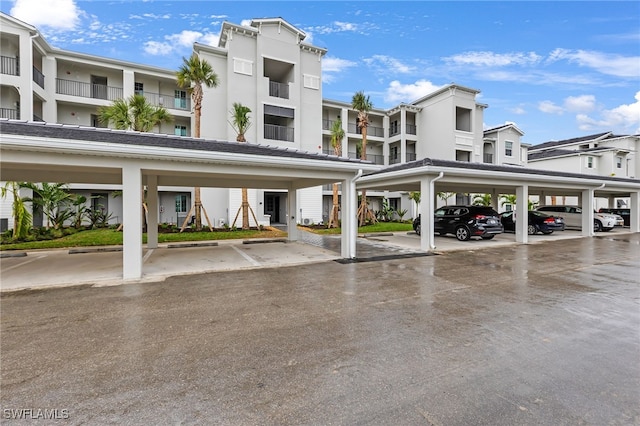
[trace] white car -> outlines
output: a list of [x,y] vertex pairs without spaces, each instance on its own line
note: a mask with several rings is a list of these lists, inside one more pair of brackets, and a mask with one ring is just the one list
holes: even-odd
[[[568,205],[549,205],[537,207],[535,210],[558,216],[564,217],[566,228],[577,228],[581,229],[582,225],[582,208],[578,206]],[[611,231],[617,224],[617,218],[613,214],[594,212],[594,231]]]

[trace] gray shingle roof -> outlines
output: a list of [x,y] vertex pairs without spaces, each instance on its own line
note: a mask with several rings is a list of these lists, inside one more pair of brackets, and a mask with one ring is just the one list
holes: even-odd
[[528,160],[534,160],[550,158],[581,154],[588,153],[592,153],[600,151],[610,150],[610,147],[596,147],[594,148],[577,150],[554,148],[540,151],[528,152]]
[[0,133],[45,138],[78,140],[150,147],[171,148],[196,151],[219,152],[266,156],[357,163],[372,164],[358,159],[351,159],[320,153],[312,153],[291,148],[284,148],[246,143],[210,140],[159,134],[117,130],[102,128],[84,127],[71,125],[53,124],[41,122],[28,122],[4,119],[0,119]]
[[528,168],[528,167],[509,166],[481,163],[477,163],[443,160],[427,158],[411,162],[400,164],[375,172],[364,174],[368,176],[389,173],[402,170],[408,170],[425,166],[446,167],[461,169],[480,170],[534,175],[567,177],[587,179],[601,181],[627,182],[636,183],[640,183],[640,180],[636,179],[581,174]]
[[530,147],[528,151],[547,149],[560,146],[573,144],[590,141],[602,138],[604,136],[611,135],[607,137],[613,137],[609,131],[602,133],[580,137],[569,139],[557,141],[551,141],[535,145]]

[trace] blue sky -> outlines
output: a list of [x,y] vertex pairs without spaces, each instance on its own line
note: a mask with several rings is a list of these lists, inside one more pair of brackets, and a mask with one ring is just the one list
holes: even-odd
[[329,50],[323,61],[323,98],[349,102],[356,91],[362,90],[371,97],[374,107],[389,108],[401,102],[410,102],[451,82],[482,91],[477,101],[488,105],[483,122],[486,129],[512,121],[525,133],[523,141],[532,144],[576,137],[607,131],[623,134],[640,134],[640,1],[556,1],[552,2],[488,1],[339,1],[164,1],[2,0],[0,7],[2,11],[35,26],[53,47],[177,70],[184,56],[190,56],[193,41],[216,46],[223,21],[242,24],[254,18],[280,17],[307,33],[306,41]]

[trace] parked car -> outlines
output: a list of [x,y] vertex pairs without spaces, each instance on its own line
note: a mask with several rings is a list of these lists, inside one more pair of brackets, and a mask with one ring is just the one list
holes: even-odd
[[623,226],[630,226],[630,221],[631,213],[629,208],[600,208],[598,211],[601,213],[607,213],[621,216],[623,220]]
[[[434,233],[439,235],[452,234],[460,241],[467,241],[473,236],[477,236],[487,240],[494,238],[494,236],[503,232],[503,227],[500,221],[499,215],[492,207],[478,206],[460,206],[445,206],[437,209],[434,214]],[[420,235],[421,231],[421,219],[419,215],[413,222],[413,229]]]
[[[564,218],[566,227],[581,228],[582,226],[582,210],[580,206],[564,205],[550,205],[546,206],[538,206],[535,210],[550,214],[558,215]],[[594,232],[603,231],[607,232],[611,230],[615,227],[617,219],[611,214],[594,212]]]
[[[550,234],[556,231],[563,231],[565,227],[564,219],[562,217],[549,215],[538,211],[530,210],[528,213],[528,221],[527,232],[529,235],[533,235],[539,232],[546,234]],[[513,211],[508,211],[500,214],[501,222],[505,231],[511,231],[515,232],[515,224],[516,220],[514,220],[515,212]]]

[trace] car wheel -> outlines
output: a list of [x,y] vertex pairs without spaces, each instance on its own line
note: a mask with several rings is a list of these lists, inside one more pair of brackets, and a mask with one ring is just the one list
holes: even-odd
[[595,220],[594,223],[594,232],[601,232],[603,229],[602,223],[598,220]]
[[481,238],[484,240],[490,240],[494,238],[496,236],[494,235],[490,235],[486,236],[482,236]]
[[457,228],[456,227],[455,234],[456,238],[460,241],[466,241],[470,239],[470,231],[466,228],[467,227],[461,226]]
[[417,225],[415,229],[415,232],[418,234],[416,235],[421,235],[421,225]]
[[534,225],[528,225],[527,229],[528,235],[533,235],[537,233],[537,227]]
[[603,228],[602,231],[607,232],[611,231],[613,228]]

